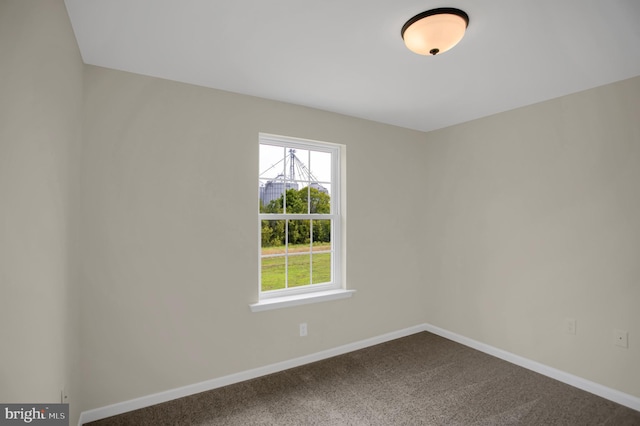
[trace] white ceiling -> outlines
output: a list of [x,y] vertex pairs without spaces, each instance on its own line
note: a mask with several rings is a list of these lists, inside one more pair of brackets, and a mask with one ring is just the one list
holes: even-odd
[[[423,0],[65,0],[84,63],[293,103],[424,131],[436,129],[635,76],[640,75],[640,0],[453,0],[449,2]],[[416,14],[435,7],[457,7],[467,12],[471,20],[463,41],[450,51],[434,57],[418,56],[404,47],[400,34],[403,23]]]

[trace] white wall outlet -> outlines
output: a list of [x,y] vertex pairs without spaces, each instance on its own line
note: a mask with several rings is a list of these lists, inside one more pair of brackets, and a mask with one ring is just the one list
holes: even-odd
[[575,336],[577,327],[576,319],[571,318],[567,318],[565,319],[564,328],[566,333],[569,334],[574,334]]
[[308,336],[307,335],[307,331],[308,333],[307,327],[307,323],[300,323],[299,326],[299,333],[300,337]]
[[628,333],[626,330],[614,329],[613,332],[614,340],[614,344],[617,346],[623,347],[624,348],[628,348]]

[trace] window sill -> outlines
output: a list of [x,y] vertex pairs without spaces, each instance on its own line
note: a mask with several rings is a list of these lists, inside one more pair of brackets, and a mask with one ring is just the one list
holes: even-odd
[[249,305],[252,312],[258,312],[289,307],[334,300],[342,299],[351,297],[355,290],[347,290],[342,289],[338,290],[332,290],[289,296],[266,299],[253,304]]

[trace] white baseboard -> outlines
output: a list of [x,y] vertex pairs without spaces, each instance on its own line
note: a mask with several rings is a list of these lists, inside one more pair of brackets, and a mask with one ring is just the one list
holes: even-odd
[[554,368],[474,340],[429,324],[424,324],[424,330],[496,357],[567,384],[636,410],[640,412],[640,398],[619,391]]
[[374,337],[320,352],[257,368],[169,390],[123,402],[82,412],[79,419],[78,425],[102,419],[176,399],[248,380],[296,367],[325,359],[414,334],[426,330],[423,325],[416,326]]
[[277,363],[177,388],[95,409],[81,412],[78,425],[117,415],[202,392],[241,382],[318,361],[403,337],[423,331],[427,331],[541,374],[636,410],[640,412],[640,398],[613,389],[494,347],[446,330],[430,324],[423,324],[308,355]]

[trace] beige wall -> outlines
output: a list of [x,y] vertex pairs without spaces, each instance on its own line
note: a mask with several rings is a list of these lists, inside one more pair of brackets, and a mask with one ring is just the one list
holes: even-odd
[[[425,306],[426,322],[619,390],[640,397],[640,307],[640,121],[640,77],[426,134],[425,152],[426,236],[427,302]],[[612,345],[613,328],[629,330],[629,350]],[[563,322],[566,317],[577,319],[577,335],[564,334]]]
[[[422,203],[419,193],[424,134],[413,131],[286,104],[90,66],[86,66],[83,173],[83,308],[84,408],[89,409],[282,361],[422,323],[424,287],[420,281],[420,237],[412,227],[420,220]],[[250,312],[248,304],[257,301],[258,255],[257,195],[259,131],[346,144],[348,205],[347,286],[358,292],[350,299],[257,313]],[[298,323],[308,321],[309,337],[298,338]]]
[[[71,393],[77,384],[72,372],[78,361],[77,292],[74,285],[72,252],[75,248],[75,232],[72,225],[74,212],[81,123],[83,66],[63,1],[44,1],[2,0],[0,6],[0,174],[0,402],[60,402],[60,391],[65,384]],[[73,403],[72,410],[77,418],[78,406]]]

